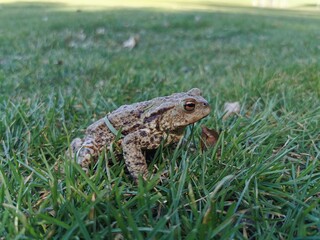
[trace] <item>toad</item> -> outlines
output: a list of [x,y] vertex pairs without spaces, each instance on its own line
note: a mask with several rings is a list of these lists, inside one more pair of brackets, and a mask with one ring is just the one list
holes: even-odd
[[207,116],[210,112],[210,108],[208,103],[201,95],[201,90],[194,88],[187,92],[175,93],[169,96],[155,98],[151,100],[136,103],[129,105],[124,105],[113,111],[91,125],[86,130],[84,138],[77,138],[72,141],[69,151],[70,157],[76,160],[85,171],[92,162],[97,160],[98,156],[115,141],[119,143],[122,148],[125,165],[136,182],[140,174],[145,180],[148,175],[147,165],[144,153],[147,150],[157,149],[162,142],[165,145],[179,142],[183,136],[185,127],[198,121]]

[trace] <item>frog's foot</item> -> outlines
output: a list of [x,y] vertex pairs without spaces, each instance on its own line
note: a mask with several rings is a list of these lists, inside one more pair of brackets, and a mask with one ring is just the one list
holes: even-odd
[[139,182],[139,178],[141,177],[144,182],[147,182],[150,178],[149,172],[144,172],[146,173],[140,173],[136,175],[134,175],[131,173],[130,173],[133,180],[134,180],[135,184],[138,184]]

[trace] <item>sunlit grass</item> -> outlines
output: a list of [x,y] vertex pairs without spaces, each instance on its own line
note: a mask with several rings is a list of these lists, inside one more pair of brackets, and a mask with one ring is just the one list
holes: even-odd
[[219,9],[223,9],[227,11],[229,7],[262,7],[287,8],[297,10],[305,9],[316,11],[320,9],[316,6],[320,4],[318,0],[282,0],[274,1],[274,5],[268,5],[269,1],[264,0],[260,1],[258,0],[254,1],[248,0],[229,0],[231,1],[215,0],[202,1],[192,0],[174,0],[176,1],[168,0],[169,1],[155,0],[151,1],[145,0],[126,0],[122,1],[110,0],[107,1],[103,0],[81,1],[77,0],[41,0],[37,1],[31,0],[18,1],[12,0],[0,0],[0,5],[1,3],[38,2],[36,3],[63,4],[58,8],[61,10],[70,10],[78,8],[95,11],[93,10],[116,8],[152,8],[163,9],[171,11],[178,11],[189,10],[187,11],[198,10],[207,11]]

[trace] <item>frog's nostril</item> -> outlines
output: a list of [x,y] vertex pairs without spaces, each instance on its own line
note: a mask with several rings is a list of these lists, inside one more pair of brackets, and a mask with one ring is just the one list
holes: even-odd
[[208,102],[203,102],[203,106],[207,107],[208,106],[209,106]]

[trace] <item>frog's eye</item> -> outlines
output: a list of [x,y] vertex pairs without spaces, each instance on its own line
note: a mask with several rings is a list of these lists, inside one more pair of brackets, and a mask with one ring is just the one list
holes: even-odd
[[189,112],[194,110],[195,108],[195,104],[196,106],[195,102],[191,101],[187,101],[183,104],[184,110],[185,110]]

